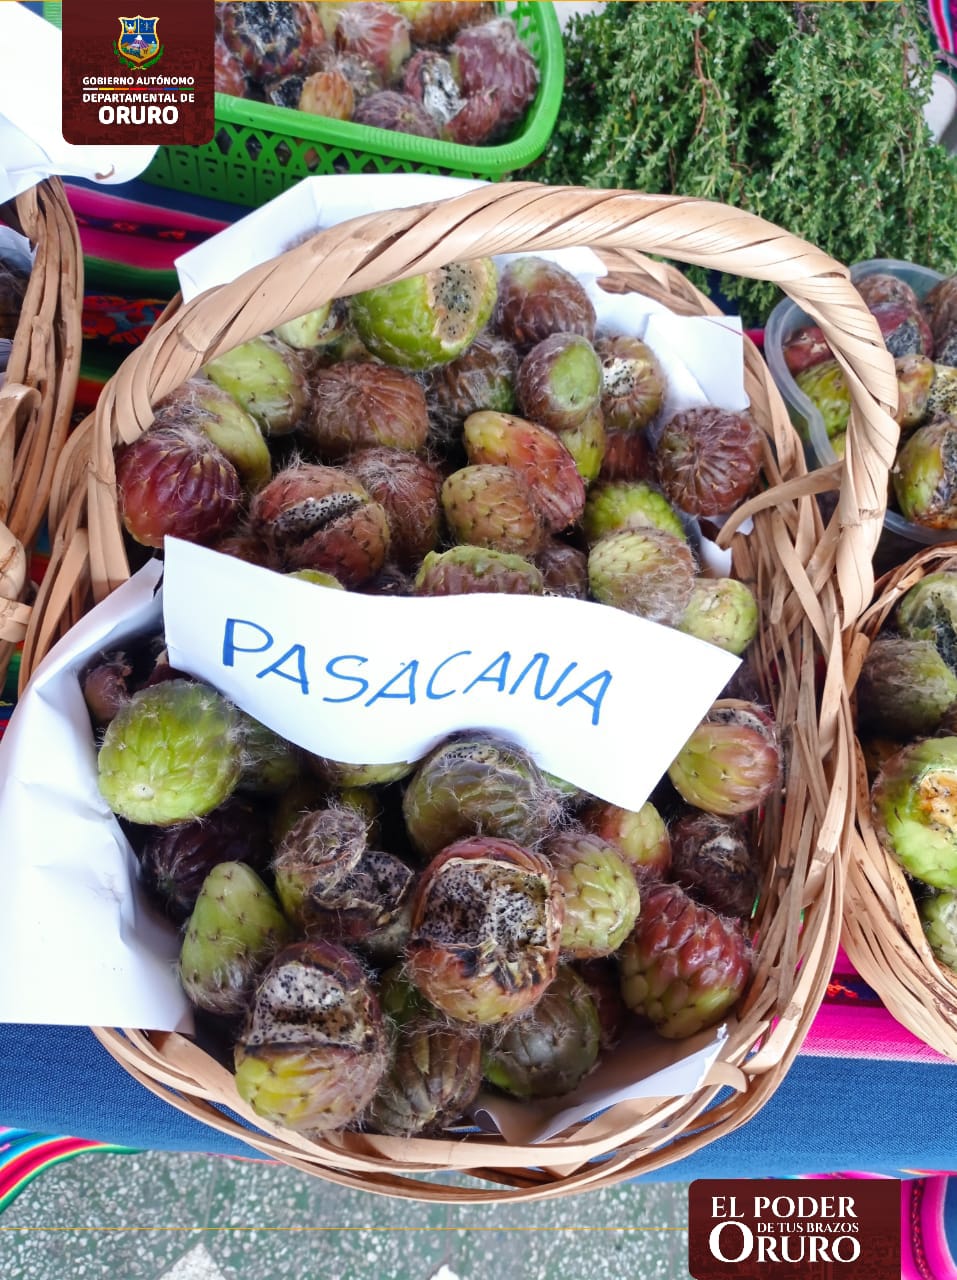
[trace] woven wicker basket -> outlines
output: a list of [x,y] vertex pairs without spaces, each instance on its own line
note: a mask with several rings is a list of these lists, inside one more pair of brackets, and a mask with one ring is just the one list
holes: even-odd
[[[861,749],[857,746],[856,823],[849,845],[843,946],[855,966],[899,1023],[940,1053],[957,1060],[957,976],[938,963],[925,938],[908,880],[900,865],[882,850],[870,818],[870,789]],[[944,569],[957,570],[957,544],[929,547],[883,577],[877,584],[874,602],[847,636],[846,665],[849,690],[852,694],[869,647],[902,595],[926,575]]]
[[0,685],[15,646],[24,638],[30,607],[23,600],[28,578],[28,558],[47,510],[57,458],[67,438],[80,367],[83,288],[82,254],[76,225],[60,179],[48,179],[19,196],[12,204],[0,209],[0,219],[28,238],[36,253],[0,396]]
[[[771,1097],[796,1053],[825,990],[838,942],[843,880],[841,853],[851,820],[852,732],[843,674],[840,618],[853,620],[871,595],[870,556],[880,532],[887,475],[898,431],[886,408],[897,401],[892,362],[842,266],[772,225],[713,202],[516,184],[483,188],[453,200],[359,218],[328,231],[184,306],[174,305],[103,391],[96,415],[77,430],[58,472],[53,506],[58,524],[51,565],[28,634],[25,663],[28,672],[78,615],[129,577],[116,503],[112,449],[137,437],[152,419],[151,405],[194,373],[207,359],[332,298],[453,261],[483,255],[588,244],[602,255],[613,274],[608,287],[647,294],[682,314],[718,314],[675,268],[641,256],[643,251],[777,282],[817,320],[848,373],[854,401],[846,467],[807,476],[800,442],[757,350],[745,343],[746,385],[754,414],[766,433],[765,491],[735,515],[721,536],[732,548],[737,575],[753,584],[761,602],[762,626],[754,665],[786,738],[789,760],[786,793],[768,807],[755,834],[765,855],[753,977],[723,1049],[705,1084],[688,1096],[625,1102],[551,1141],[516,1147],[490,1136],[408,1140],[349,1133],[315,1143],[263,1123],[238,1099],[230,1073],[182,1035],[96,1029],[103,1044],[141,1083],[182,1110],[282,1161],[340,1184],[426,1200],[534,1199],[593,1188],[659,1169],[745,1123]],[[423,1172],[464,1171],[496,1185],[485,1190],[418,1179]],[[814,495],[841,485],[838,514],[825,529]],[[747,515],[753,518],[752,533],[735,532]],[[246,1129],[224,1107],[257,1127]]]

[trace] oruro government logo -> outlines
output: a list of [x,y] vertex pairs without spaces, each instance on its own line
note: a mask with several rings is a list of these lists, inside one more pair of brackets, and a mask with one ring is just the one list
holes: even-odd
[[154,65],[163,56],[164,48],[159,42],[157,32],[158,16],[148,17],[137,15],[133,17],[118,17],[121,30],[119,38],[114,43],[114,51],[119,59],[127,65],[140,69]]

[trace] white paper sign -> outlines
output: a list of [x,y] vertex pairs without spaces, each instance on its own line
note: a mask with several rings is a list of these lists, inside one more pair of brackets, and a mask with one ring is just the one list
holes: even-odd
[[158,149],[154,146],[119,144],[112,146],[78,146],[67,143],[62,135],[61,31],[18,3],[0,2],[0,202],[6,201],[54,174],[79,176],[89,180],[113,184],[132,180],[147,167]]
[[524,745],[544,769],[608,801],[633,810],[641,806],[740,663],[737,658],[709,644],[607,606],[573,599],[501,595],[469,595],[438,598],[374,597],[315,586],[178,540],[166,539],[163,598],[166,640],[172,665],[210,683],[256,719],[311,752],[343,762],[386,764],[417,760],[457,729],[485,729]]

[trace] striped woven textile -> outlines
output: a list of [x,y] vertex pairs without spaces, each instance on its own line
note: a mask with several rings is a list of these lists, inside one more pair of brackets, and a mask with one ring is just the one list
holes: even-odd
[[17,1129],[0,1129],[0,1214],[32,1180],[48,1169],[84,1152],[134,1154],[136,1149],[113,1144],[61,1136],[44,1136]]

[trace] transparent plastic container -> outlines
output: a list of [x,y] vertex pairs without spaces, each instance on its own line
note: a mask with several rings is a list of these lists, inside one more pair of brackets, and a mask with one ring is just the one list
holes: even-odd
[[[786,403],[793,423],[804,441],[809,467],[829,466],[837,459],[820,412],[798,386],[787,367],[784,357],[784,342],[795,330],[815,322],[798,305],[786,298],[774,308],[765,326],[764,353],[775,382]],[[933,529],[908,520],[890,507],[885,516],[884,531],[878,551],[879,562],[886,568],[911,556],[922,546],[957,541],[957,529]],[[871,259],[851,266],[851,279],[856,282],[866,276],[880,273],[893,275],[906,281],[921,300],[944,275],[915,263],[892,259]]]

